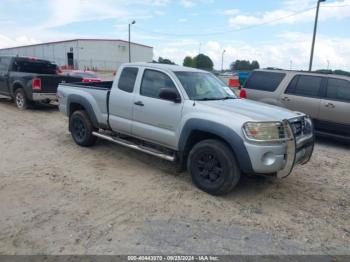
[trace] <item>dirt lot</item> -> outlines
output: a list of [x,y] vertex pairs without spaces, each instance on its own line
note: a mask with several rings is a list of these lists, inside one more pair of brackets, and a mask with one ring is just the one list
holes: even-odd
[[283,180],[260,178],[245,178],[233,193],[224,197],[214,197],[200,191],[193,186],[187,174],[176,174],[172,165],[150,156],[100,140],[93,148],[81,148],[74,144],[67,129],[67,120],[54,108],[39,108],[21,112],[12,104],[1,98],[0,105],[0,254],[142,254],[177,253],[196,254],[201,253],[234,254],[350,254],[350,145],[324,140],[318,141],[312,161],[306,166],[298,167],[293,175]]

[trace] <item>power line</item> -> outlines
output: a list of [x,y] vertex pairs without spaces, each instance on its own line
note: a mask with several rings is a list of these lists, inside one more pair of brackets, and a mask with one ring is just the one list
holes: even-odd
[[324,5],[320,7],[325,8],[332,7],[337,8],[342,7],[346,7],[350,6],[350,5]]
[[313,7],[298,11],[292,14],[282,17],[281,17],[254,25],[244,27],[236,29],[222,31],[220,32],[205,33],[193,34],[179,34],[160,32],[145,29],[138,26],[134,26],[134,27],[146,32],[155,34],[159,35],[172,36],[184,37],[205,36],[218,35],[236,32],[259,27],[264,25],[269,24],[285,19],[304,13],[311,10],[315,9],[317,7]]

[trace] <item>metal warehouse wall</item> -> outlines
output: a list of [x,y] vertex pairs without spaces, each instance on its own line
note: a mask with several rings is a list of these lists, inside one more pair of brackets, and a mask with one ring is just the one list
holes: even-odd
[[[86,67],[90,68],[95,67],[99,68],[114,69],[118,68],[121,63],[128,62],[128,43],[121,41],[98,41],[98,42],[91,40],[79,40],[77,47],[79,50],[78,54],[79,65],[80,68]],[[134,44],[131,44],[131,56],[132,62],[151,62],[153,58],[153,48],[148,47]]]
[[41,58],[56,62],[57,64],[62,65],[67,64],[67,52],[70,52],[70,47],[76,46],[76,41],[68,41],[70,42],[52,43],[43,44],[32,46],[20,47],[5,49],[0,50],[0,55],[10,55],[29,56]]
[[[113,40],[73,40],[69,41],[43,44],[32,46],[3,49],[0,50],[0,55],[8,55],[31,56],[53,61],[60,66],[68,65],[67,53],[73,53],[73,59],[74,67],[78,69],[111,70],[115,70],[119,67],[121,63],[128,62],[128,42]],[[153,49],[154,48],[135,44],[131,44],[131,54],[132,62],[151,62],[153,58]]]

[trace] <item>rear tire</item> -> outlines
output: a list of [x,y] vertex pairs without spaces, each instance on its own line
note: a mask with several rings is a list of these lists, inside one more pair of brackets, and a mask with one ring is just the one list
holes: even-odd
[[22,88],[17,88],[15,92],[14,101],[18,109],[23,110],[27,109],[28,107],[28,100],[24,91]]
[[91,121],[85,111],[81,110],[79,110],[74,112],[73,113],[70,117],[70,129],[72,137],[76,144],[86,147],[94,145],[97,139],[98,138],[91,133],[97,130],[94,128]]
[[204,140],[195,145],[190,152],[187,165],[192,178],[193,183],[200,189],[212,195],[223,195],[229,193],[236,186],[240,179],[241,173],[234,155],[231,149],[224,143],[218,140],[209,139],[211,140]]

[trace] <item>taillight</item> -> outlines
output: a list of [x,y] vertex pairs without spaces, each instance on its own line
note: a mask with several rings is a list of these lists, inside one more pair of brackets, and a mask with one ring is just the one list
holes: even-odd
[[246,90],[242,89],[241,89],[239,93],[239,97],[243,99],[246,99],[247,97]]
[[32,89],[35,90],[41,90],[41,79],[39,78],[35,78],[33,79],[32,80]]

